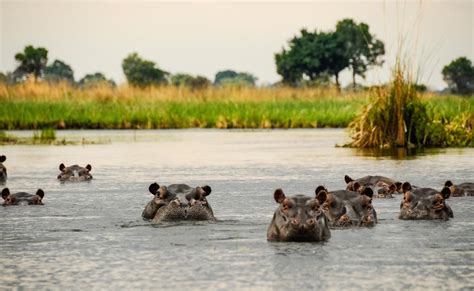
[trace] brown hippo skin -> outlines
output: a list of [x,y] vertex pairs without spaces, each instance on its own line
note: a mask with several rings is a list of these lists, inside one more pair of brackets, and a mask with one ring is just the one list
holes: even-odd
[[298,195],[287,197],[281,188],[274,191],[274,199],[279,205],[275,211],[271,222],[267,231],[267,241],[281,241],[314,242],[325,241],[330,238],[330,232],[327,218],[321,208],[321,206],[326,199],[327,193],[323,191],[316,197],[310,197],[303,195]]
[[62,163],[59,166],[59,170],[62,172],[56,178],[62,182],[72,182],[89,181],[93,178],[90,172],[92,168],[90,164],[86,165],[86,167],[82,167],[77,165],[74,165],[67,167]]
[[371,188],[365,187],[362,193],[344,190],[329,191],[323,186],[317,186],[316,191],[317,196],[321,191],[327,192],[327,198],[321,207],[328,218],[330,227],[333,228],[358,227],[373,227],[377,222],[377,215],[372,203],[373,192]]
[[44,194],[44,193],[42,189],[38,189],[36,193],[37,194],[31,194],[24,192],[18,192],[13,194],[11,193],[10,192],[8,188],[4,188],[2,191],[2,198],[4,199],[3,206],[24,205],[43,205],[42,198],[43,200]]
[[6,157],[5,155],[1,155],[0,158],[0,184],[4,184],[6,182],[7,178],[7,170],[5,166],[3,164],[4,161],[5,163]]
[[190,221],[205,220],[214,221],[217,219],[214,216],[213,211],[206,197],[210,195],[211,191],[211,187],[207,185],[199,187],[191,187],[185,184],[174,184],[167,186],[161,186],[156,183],[152,183],[149,187],[150,193],[154,195],[153,199],[146,205],[142,213],[142,217],[145,219],[150,220],[155,224],[165,221]]
[[412,220],[432,220],[437,219],[448,220],[449,218],[453,218],[453,212],[449,205],[446,204],[445,200],[449,198],[451,194],[450,188],[445,187],[440,191],[430,188],[414,188],[406,181],[402,186],[403,193],[404,196],[400,206],[400,210],[399,219]]
[[468,182],[459,184],[454,184],[449,180],[445,182],[444,186],[449,188],[451,193],[451,196],[455,197],[470,196],[474,196],[474,183],[472,183]]

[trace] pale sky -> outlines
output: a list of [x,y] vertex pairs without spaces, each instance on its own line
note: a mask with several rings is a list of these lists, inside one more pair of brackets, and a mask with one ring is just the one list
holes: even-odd
[[[274,56],[295,35],[303,28],[323,30],[333,30],[340,19],[349,18],[368,24],[372,33],[385,43],[387,52],[384,57],[386,64],[381,68],[371,70],[365,83],[385,82],[388,78],[390,67],[394,63],[398,40],[405,37],[404,46],[412,64],[419,69],[421,82],[427,84],[434,90],[446,87],[441,75],[442,67],[457,57],[466,56],[474,62],[474,36],[473,31],[474,1],[465,0],[437,1],[337,1],[277,2],[229,1],[209,2],[197,0],[189,1],[91,1],[59,0],[55,1],[33,0],[14,1],[0,0],[0,72],[11,71],[17,66],[13,56],[29,44],[48,48],[50,62],[59,59],[72,66],[77,81],[88,73],[100,72],[120,83],[125,80],[121,67],[122,60],[131,52],[137,52],[144,58],[156,62],[160,68],[173,73],[183,72],[203,75],[213,80],[217,71],[228,69],[249,72],[258,77],[260,85],[277,81],[281,78],[276,72]],[[347,71],[341,78],[342,86],[350,83],[350,75]]]

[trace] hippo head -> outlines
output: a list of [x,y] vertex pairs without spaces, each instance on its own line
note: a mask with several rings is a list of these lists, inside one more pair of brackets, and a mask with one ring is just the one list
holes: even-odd
[[345,174],[344,179],[346,183],[346,190],[351,191],[357,191],[357,188],[360,187],[360,183],[356,181],[347,175],[346,176]]
[[7,170],[3,163],[6,159],[6,157],[5,155],[1,155],[0,158],[0,183],[4,183],[7,179]]
[[323,186],[318,186],[315,191],[316,196],[323,194],[322,192],[324,192],[326,196],[326,200],[321,206],[328,220],[331,227],[344,227],[352,225],[352,221],[347,215],[347,210],[343,200],[336,196],[330,193],[328,193],[327,189]]
[[4,188],[2,191],[2,197],[4,200],[3,206],[22,205],[43,205],[42,200],[43,196],[44,198],[44,193],[42,189],[38,189],[35,195],[22,192],[11,194],[8,188]]
[[[326,202],[321,206],[329,220],[330,227],[370,226],[374,226],[377,222],[376,213],[372,205],[373,190],[369,187],[363,187],[364,189],[360,191],[361,193],[350,191],[344,191],[344,190],[333,192],[328,192]],[[316,189],[317,196],[322,191],[327,192],[327,190],[322,186],[318,186]]]
[[389,185],[387,184],[380,184],[378,190],[377,188],[377,193],[375,197],[380,198],[393,198],[393,194],[397,193],[399,188],[401,188],[401,183],[397,182],[398,183],[393,183]]
[[153,222],[184,220],[215,220],[212,209],[206,198],[211,192],[211,187],[207,185],[205,186],[192,188],[184,184],[174,184],[167,187],[158,185],[157,183],[153,183],[149,186],[149,190],[154,196],[152,203],[156,206],[156,214],[153,215]]
[[74,165],[67,167],[62,163],[59,165],[59,169],[61,172],[57,177],[59,180],[63,182],[68,181],[74,182],[79,181],[88,181],[92,179],[92,174],[91,176],[90,172],[92,168],[90,164],[89,164],[85,167],[77,166],[79,165]]
[[447,220],[453,217],[452,209],[444,201],[450,197],[451,193],[450,188],[445,187],[440,191],[429,188],[414,188],[406,181],[402,186],[403,193],[404,196],[400,206],[400,210],[399,219],[440,219]]
[[312,198],[304,195],[298,195],[287,197],[281,188],[274,191],[274,199],[279,205],[275,212],[271,223],[267,232],[267,239],[270,241],[321,241],[329,239],[330,235],[327,219],[321,208],[327,197],[327,193],[323,191],[316,197]]

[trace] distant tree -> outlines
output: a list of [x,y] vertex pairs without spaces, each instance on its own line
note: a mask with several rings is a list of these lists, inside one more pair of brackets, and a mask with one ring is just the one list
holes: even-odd
[[48,50],[40,47],[36,48],[30,45],[25,47],[24,52],[15,54],[15,58],[20,64],[15,71],[15,74],[20,75],[23,77],[29,74],[33,74],[35,82],[41,77],[46,66],[48,59]]
[[461,57],[454,60],[443,68],[442,73],[444,81],[446,81],[451,92],[464,95],[474,94],[474,68],[471,61],[465,57]]
[[85,75],[82,79],[80,79],[78,83],[80,87],[85,88],[95,87],[97,86],[104,85],[108,86],[115,87],[116,85],[114,81],[110,79],[108,80],[102,73],[98,72],[97,73]]
[[193,75],[179,73],[171,76],[171,84],[175,86],[179,86],[188,87],[192,89],[204,89],[210,86],[211,83],[210,80],[203,76],[191,76]]
[[62,61],[58,60],[55,60],[52,64],[47,66],[44,70],[44,79],[48,81],[53,82],[65,81],[71,84],[75,83],[74,82],[74,73],[71,67],[67,64]]
[[232,70],[227,70],[223,71],[220,71],[216,74],[214,84],[218,86],[221,85],[225,85],[246,86],[255,86],[255,83],[257,79],[255,76],[249,73],[243,72],[236,72]]
[[314,81],[326,74],[334,75],[337,87],[339,84],[339,73],[348,66],[348,61],[344,53],[344,47],[341,38],[336,34],[332,32],[309,32],[303,28],[300,36],[296,36],[290,40],[288,49],[283,48],[282,52],[275,54],[275,59],[277,67],[277,72],[283,77],[283,82],[289,85],[297,85],[305,80]]
[[356,75],[365,78],[365,74],[369,66],[382,65],[383,61],[379,58],[386,53],[383,42],[375,38],[375,36],[370,33],[368,25],[362,22],[358,24],[351,19],[343,19],[336,24],[336,32],[339,41],[343,43],[343,51],[348,61],[349,66],[352,71],[353,86],[356,87]]
[[158,68],[154,62],[145,60],[140,57],[137,53],[132,53],[125,58],[122,63],[122,67],[127,80],[131,85],[143,87],[151,85],[159,85],[167,83],[167,79],[168,73]]
[[8,80],[7,74],[5,74],[1,72],[0,73],[0,84],[6,84]]

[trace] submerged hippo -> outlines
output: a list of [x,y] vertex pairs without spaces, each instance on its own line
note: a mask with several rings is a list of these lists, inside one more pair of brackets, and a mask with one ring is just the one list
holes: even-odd
[[326,199],[326,193],[320,193],[315,197],[310,197],[303,195],[298,195],[287,197],[281,188],[274,191],[274,199],[279,205],[275,212],[272,220],[267,232],[267,241],[302,241],[311,242],[324,241],[330,238],[330,232],[327,218],[321,208]]
[[370,176],[370,175],[354,180],[346,174],[344,178],[346,183],[346,190],[351,191],[361,192],[362,188],[359,190],[360,186],[367,187],[373,187],[377,194],[373,198],[393,198],[392,194],[401,193],[401,189],[402,183],[390,178],[382,176]]
[[35,195],[24,192],[20,192],[13,194],[11,194],[8,188],[4,188],[2,191],[2,197],[4,200],[3,206],[20,205],[43,205],[42,200],[43,196],[44,198],[44,193],[42,189],[38,189]]
[[90,172],[92,168],[90,164],[86,165],[86,167],[82,167],[77,165],[74,165],[67,167],[62,163],[59,165],[59,169],[61,172],[57,177],[61,182],[70,181],[88,181],[92,179],[92,174],[91,176]]
[[4,161],[5,163],[6,157],[5,155],[1,155],[0,158],[0,184],[2,184],[6,182],[7,178],[7,170],[5,166],[3,164]]
[[142,214],[143,218],[152,220],[153,223],[158,223],[164,221],[191,220],[216,220],[211,207],[206,198],[211,192],[211,186],[205,186],[193,188],[185,184],[174,184],[167,186],[161,186],[156,183],[154,183],[149,186],[149,191],[155,196],[145,207]]
[[451,193],[451,196],[455,197],[468,196],[474,196],[474,183],[470,183],[468,182],[455,185],[449,180],[445,182],[444,186],[449,188]]
[[328,192],[324,186],[318,186],[315,191],[318,196],[322,192],[327,193],[327,198],[325,202],[322,206],[324,212],[329,220],[329,225],[334,228],[339,227],[361,226],[366,227],[374,226],[377,222],[377,215],[372,203],[373,192],[371,188],[365,187],[361,193],[345,190],[340,190]]
[[451,194],[450,188],[445,187],[440,191],[429,188],[414,188],[406,181],[402,186],[404,196],[400,206],[400,211],[399,218],[408,220],[423,219],[439,219],[448,220],[449,218],[453,218],[453,212],[449,205],[445,204],[445,200],[449,198]]

